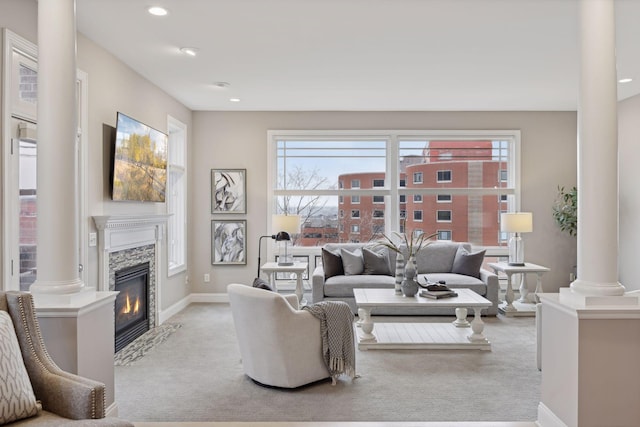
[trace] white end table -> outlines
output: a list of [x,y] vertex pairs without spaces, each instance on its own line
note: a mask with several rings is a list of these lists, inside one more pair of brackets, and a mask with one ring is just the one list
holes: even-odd
[[[543,274],[549,271],[549,268],[531,263],[527,263],[523,266],[512,266],[505,262],[500,262],[496,263],[489,263],[488,266],[493,269],[496,274],[502,272],[506,274],[507,278],[507,287],[505,297],[505,302],[501,304],[498,308],[501,313],[507,316],[530,316],[532,317],[536,315],[536,303],[540,302],[536,294],[543,293],[542,282],[542,278]],[[532,300],[529,297],[529,292],[525,277],[527,273],[535,273],[537,277],[536,288]],[[520,298],[514,302],[514,294],[512,286],[512,275],[521,273],[520,288],[519,286]]]
[[280,265],[276,262],[267,262],[260,267],[261,271],[265,272],[269,278],[269,283],[273,290],[277,290],[275,279],[275,273],[292,273],[296,274],[296,288],[295,293],[301,306],[307,304],[307,302],[303,296],[303,274],[307,269],[309,263],[300,262],[296,262],[292,265]]

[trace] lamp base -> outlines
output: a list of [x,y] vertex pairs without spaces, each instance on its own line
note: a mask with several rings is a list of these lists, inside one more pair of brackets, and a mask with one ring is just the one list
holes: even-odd
[[278,265],[281,266],[290,266],[294,265],[294,262],[290,261],[281,261],[283,262],[278,261]]
[[508,262],[509,267],[510,266],[514,266],[523,267],[525,266],[525,263],[523,262]]

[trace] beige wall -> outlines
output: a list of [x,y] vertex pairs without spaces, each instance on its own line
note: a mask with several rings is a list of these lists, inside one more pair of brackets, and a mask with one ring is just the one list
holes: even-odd
[[638,182],[640,178],[640,172],[638,168],[638,161],[640,157],[640,94],[619,103],[618,117],[619,125],[618,145],[619,149],[619,249],[619,280],[627,290],[640,290],[640,264],[637,257],[640,252],[640,192],[638,188]]
[[[267,130],[292,129],[520,129],[522,138],[522,210],[534,212],[534,232],[523,236],[527,261],[548,266],[551,270],[544,280],[545,291],[555,292],[560,286],[568,286],[576,257],[576,239],[561,233],[551,217],[551,208],[559,185],[572,186],[576,184],[576,112],[194,112],[193,122],[192,171],[191,191],[193,195],[190,213],[192,236],[190,259],[190,270],[193,292],[225,292],[226,285],[233,282],[250,283],[256,275],[257,265],[258,237],[267,232]],[[247,266],[212,266],[210,244],[210,172],[211,168],[247,168],[248,214],[232,218],[247,218]],[[211,275],[212,283],[202,283],[205,272]]]

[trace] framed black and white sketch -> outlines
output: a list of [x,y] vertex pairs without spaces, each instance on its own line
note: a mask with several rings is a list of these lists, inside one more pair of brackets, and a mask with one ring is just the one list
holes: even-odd
[[211,169],[211,193],[212,213],[246,213],[246,169]]
[[[309,280],[309,256],[305,255],[294,255],[292,257],[294,262],[298,263],[300,262],[307,263],[307,269],[303,272],[302,276],[303,280]],[[295,273],[283,272],[276,272],[275,280],[292,280],[296,277]],[[279,259],[279,255],[275,255],[275,260],[277,263]]]
[[212,265],[247,265],[246,252],[246,220],[212,220]]

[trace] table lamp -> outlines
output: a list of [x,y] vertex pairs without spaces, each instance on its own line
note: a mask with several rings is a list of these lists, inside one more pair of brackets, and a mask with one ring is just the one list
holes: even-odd
[[287,234],[285,239],[283,235],[280,241],[284,241],[285,249],[284,256],[279,256],[278,265],[283,266],[293,265],[293,258],[290,259],[287,252],[288,247],[288,243],[291,239],[291,234],[296,234],[300,232],[300,217],[296,215],[277,214],[272,217],[272,230],[278,230],[278,236],[281,233]]
[[528,212],[521,212],[517,213],[501,213],[501,231],[511,233],[513,234],[508,243],[509,253],[509,260],[508,264],[511,266],[524,266],[524,244],[519,233],[532,232],[532,213]]

